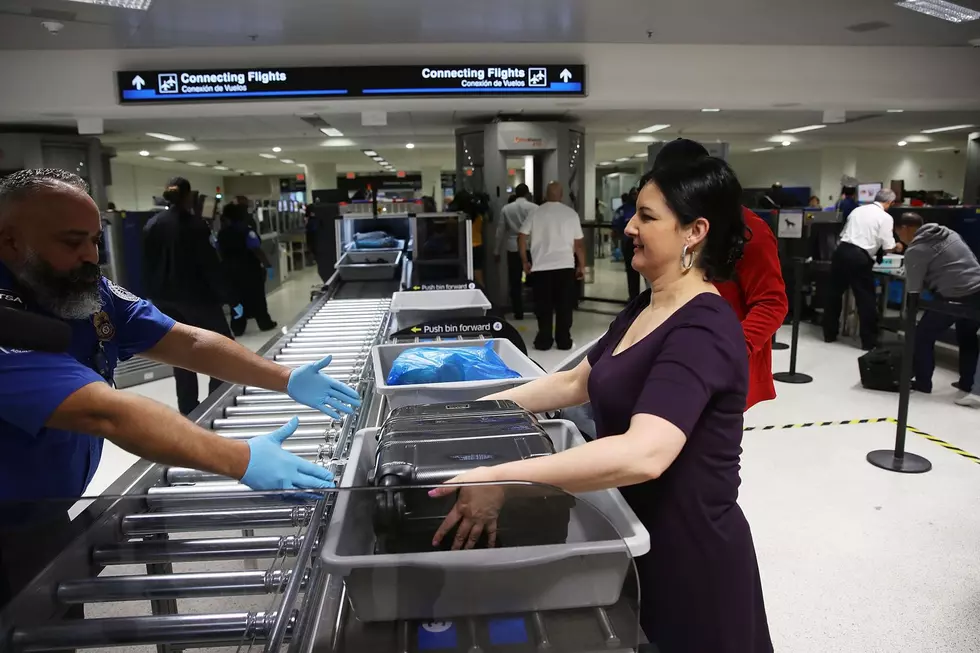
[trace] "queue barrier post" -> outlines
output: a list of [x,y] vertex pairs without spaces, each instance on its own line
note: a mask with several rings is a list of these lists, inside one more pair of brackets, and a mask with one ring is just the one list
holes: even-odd
[[794,260],[794,293],[791,348],[790,361],[790,368],[788,372],[780,372],[773,374],[773,379],[779,382],[793,384],[805,384],[813,381],[812,376],[797,372],[797,361],[800,324],[802,313],[802,284],[804,259],[797,256]]
[[909,402],[915,345],[916,321],[919,303],[919,293],[908,293],[907,297],[904,330],[905,336],[902,359],[899,394],[899,406],[894,450],[876,450],[867,454],[866,460],[875,466],[888,471],[903,473],[924,473],[931,470],[932,464],[928,459],[905,451]]

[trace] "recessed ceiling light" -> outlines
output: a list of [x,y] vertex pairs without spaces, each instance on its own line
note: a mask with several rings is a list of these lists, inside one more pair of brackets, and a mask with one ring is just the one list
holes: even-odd
[[721,110],[722,109],[714,108],[705,108],[701,109],[701,112],[708,113],[720,112]]
[[206,164],[201,162],[191,161],[192,162],[187,162],[187,165],[195,167],[206,167]]
[[363,150],[364,154],[370,157],[374,157],[378,155],[376,151],[372,150]]
[[143,157],[146,157],[150,155],[150,152],[146,150],[141,150],[140,152],[139,150],[139,155]]
[[343,137],[344,135],[342,131],[338,129],[331,127],[326,128],[321,128],[320,131],[327,136],[332,137]]
[[385,161],[384,157],[379,156],[375,156],[371,158],[376,161],[381,162]]
[[898,147],[904,147],[908,145],[908,142],[903,140],[897,143]]
[[784,130],[780,133],[787,134],[793,134],[807,132],[822,129],[828,126],[824,124],[814,124],[816,125],[811,125],[795,128]]
[[947,146],[943,147],[930,148],[925,150],[927,152],[933,152],[950,151],[958,149],[954,146]]
[[792,143],[792,141],[785,140],[787,141],[782,141],[781,145],[784,147],[787,147],[791,145]]
[[629,161],[629,157],[621,157],[614,160],[617,162],[624,162]]
[[964,124],[962,125],[956,125],[938,128],[922,130],[921,133],[926,134],[930,134],[969,129],[975,125],[969,124]]
[[904,113],[905,110],[903,109],[889,109],[888,108],[887,113]]
[[282,148],[278,146],[272,148],[272,152],[276,153],[280,153],[282,150]]
[[295,164],[295,160],[291,159],[288,159],[284,158],[285,159],[280,159],[281,162],[287,164]]
[[352,140],[345,138],[330,138],[319,144],[324,147],[349,147],[354,145],[354,142]]
[[652,133],[666,129],[671,126],[668,124],[655,124],[642,129],[638,130],[638,133],[643,134],[647,134]]
[[263,158],[270,159],[278,159],[275,155],[267,153],[260,153],[259,156]]
[[896,6],[954,23],[960,23],[969,22],[980,18],[980,11],[975,10],[942,0],[909,0],[901,2],[895,2]]
[[627,137],[626,141],[632,143],[654,143],[658,141],[656,137],[648,135],[632,135]]
[[217,165],[213,167],[213,169],[221,171],[226,171],[230,169],[226,166],[221,165]]
[[264,174],[260,172],[252,172],[251,175],[254,176],[261,176]]
[[164,151],[175,152],[181,152],[196,151],[201,149],[199,146],[193,143],[184,142],[182,143],[174,143],[164,146]]
[[161,156],[156,156],[155,159],[160,161],[169,162],[173,162],[176,160],[174,159],[169,157]]
[[406,149],[413,149],[415,148],[415,144],[413,143],[406,143],[406,146],[405,144]]
[[154,138],[166,141],[174,142],[178,142],[186,140],[184,138],[162,133],[147,132],[146,135]]
[[776,148],[769,146],[771,147],[764,147],[752,149],[751,152],[757,153],[758,152],[770,151],[775,149]]

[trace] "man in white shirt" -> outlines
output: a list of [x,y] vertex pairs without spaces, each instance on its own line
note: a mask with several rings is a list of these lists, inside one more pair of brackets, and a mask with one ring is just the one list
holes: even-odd
[[[560,350],[570,350],[572,346],[571,330],[576,290],[576,280],[584,277],[584,238],[577,212],[562,203],[563,191],[560,182],[550,182],[547,187],[545,203],[530,213],[521,228],[518,240],[518,247],[524,270],[528,273],[532,287],[538,324],[538,333],[534,341],[534,347],[539,350],[549,350],[555,342]],[[531,261],[528,260],[528,236],[531,241]]]
[[523,272],[523,266],[518,247],[518,238],[521,228],[529,214],[536,209],[537,205],[530,201],[531,195],[529,187],[522,183],[515,190],[516,200],[502,208],[500,219],[497,226],[495,249],[495,260],[500,261],[502,249],[506,246],[508,285],[511,305],[515,318],[519,320],[524,319],[523,292],[522,282]]
[[896,194],[888,188],[879,191],[873,204],[863,205],[853,210],[847,219],[839,245],[832,258],[832,273],[831,290],[825,307],[823,323],[825,342],[834,342],[838,336],[843,297],[849,286],[852,290],[859,318],[862,348],[868,352],[877,346],[877,312],[873,269],[878,251],[883,250],[887,253],[902,250],[902,246],[894,238],[894,220],[886,211],[896,202]]

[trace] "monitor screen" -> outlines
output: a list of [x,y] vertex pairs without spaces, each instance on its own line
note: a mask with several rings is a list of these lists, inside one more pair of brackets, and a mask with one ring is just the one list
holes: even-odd
[[858,201],[863,204],[873,202],[878,192],[882,190],[883,184],[879,182],[873,183],[858,184]]

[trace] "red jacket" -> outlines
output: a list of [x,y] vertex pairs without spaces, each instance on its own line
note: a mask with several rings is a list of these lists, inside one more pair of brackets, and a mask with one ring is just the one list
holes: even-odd
[[746,243],[743,258],[738,262],[734,281],[729,281],[716,284],[718,290],[736,312],[743,326],[749,357],[749,387],[746,410],[759,402],[770,400],[776,397],[772,374],[772,338],[788,313],[788,301],[782,276],[776,238],[768,224],[752,211],[743,207],[743,219],[752,236]]

